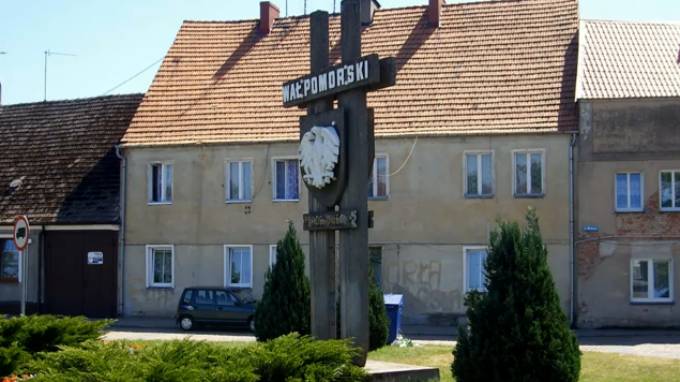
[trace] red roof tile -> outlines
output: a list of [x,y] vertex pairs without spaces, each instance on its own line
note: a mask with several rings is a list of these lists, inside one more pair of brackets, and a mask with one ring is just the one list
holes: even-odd
[[[369,106],[376,108],[375,123],[377,136],[501,134],[571,131],[577,127],[574,100],[576,58],[577,0],[518,0],[444,5],[441,28],[435,29],[428,25],[425,6],[381,10],[375,13],[375,22],[363,32],[363,54],[377,53],[382,57],[395,56],[398,68],[397,86],[369,94]],[[277,19],[271,33],[263,37],[257,33],[257,20],[230,22],[205,22],[185,21],[124,137],[125,145],[167,145],[236,142],[289,141],[298,139],[298,119],[304,110],[282,108],[281,84],[307,73],[309,65],[309,21],[306,16]],[[331,59],[339,61],[339,16],[330,16]]]

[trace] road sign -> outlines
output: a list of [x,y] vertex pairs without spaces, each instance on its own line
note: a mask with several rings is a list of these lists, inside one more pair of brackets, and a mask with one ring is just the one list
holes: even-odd
[[13,238],[15,246],[18,250],[23,251],[27,246],[29,242],[29,225],[28,218],[23,215],[15,217],[14,221]]

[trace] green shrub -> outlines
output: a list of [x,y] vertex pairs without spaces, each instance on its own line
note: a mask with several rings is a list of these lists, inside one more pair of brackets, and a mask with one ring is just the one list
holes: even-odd
[[458,342],[454,352],[453,372],[458,382],[494,382],[535,381],[572,382],[578,380],[580,368],[580,353],[575,336],[569,329],[567,320],[560,307],[559,300],[547,261],[547,250],[542,240],[535,211],[530,210],[527,216],[528,227],[523,232],[517,223],[500,223],[498,229],[491,234],[490,249],[486,264],[486,293],[470,293],[466,298],[469,328],[460,327]]
[[59,317],[47,315],[33,315],[27,316],[0,319],[0,376],[6,376],[20,368],[35,354],[39,352],[54,352],[61,346],[75,346],[85,341],[98,338],[101,334],[103,329],[111,323],[111,321],[91,321],[83,317]]
[[255,332],[258,340],[263,341],[273,339],[294,332],[306,335],[310,333],[310,292],[309,281],[304,272],[305,264],[305,258],[292,223],[290,223],[286,235],[277,245],[277,260],[272,270],[267,272],[264,290],[261,300],[257,305],[255,316]]
[[103,343],[96,341],[89,341],[81,347],[67,347],[57,353],[42,353],[30,365],[30,372],[36,375],[34,381],[146,381],[169,382],[218,381],[222,382],[315,381],[347,382],[366,380],[362,369],[352,365],[351,360],[356,353],[345,341],[318,341],[292,334],[272,341],[242,348],[227,347],[203,342],[177,341],[141,346],[126,342]]
[[371,268],[369,266],[369,351],[377,350],[385,345],[387,341],[389,327],[383,293],[376,281]]

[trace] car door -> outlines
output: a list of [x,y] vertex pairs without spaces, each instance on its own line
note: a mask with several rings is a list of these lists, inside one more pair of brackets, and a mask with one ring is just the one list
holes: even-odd
[[227,323],[232,323],[238,320],[238,316],[236,313],[237,305],[237,301],[232,294],[224,290],[215,290],[216,314],[216,318]]
[[235,302],[233,310],[233,314],[234,320],[240,323],[246,323],[253,313],[252,305],[244,304],[242,303],[240,298],[239,298],[231,291],[227,292],[232,296],[232,298]]
[[196,289],[194,295],[194,308],[195,306],[194,316],[195,320],[200,321],[214,321],[216,318],[216,311],[215,302],[214,291],[209,289]]

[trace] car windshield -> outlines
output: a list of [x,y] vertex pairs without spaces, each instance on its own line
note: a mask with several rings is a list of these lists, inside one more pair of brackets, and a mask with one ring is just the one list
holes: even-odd
[[241,303],[245,304],[252,303],[256,301],[249,290],[243,289],[239,290],[234,290],[233,293],[238,299]]

